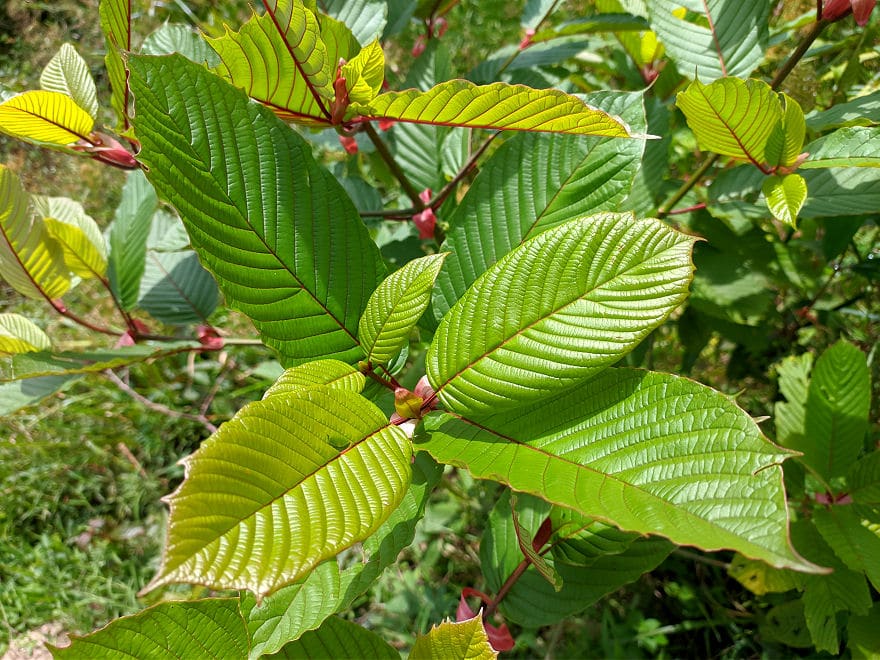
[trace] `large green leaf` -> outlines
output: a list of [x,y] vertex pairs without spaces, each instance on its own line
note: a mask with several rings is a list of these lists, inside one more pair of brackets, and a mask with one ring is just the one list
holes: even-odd
[[128,112],[129,90],[126,78],[126,70],[122,54],[131,50],[131,0],[100,0],[99,9],[101,28],[105,38],[106,46],[105,64],[111,88],[111,104],[117,115],[117,127],[122,128],[128,127]]
[[413,89],[400,92],[388,92],[380,95],[367,104],[351,104],[346,118],[392,119],[427,124],[506,130],[539,131],[614,137],[632,137],[630,131],[622,122],[603,111],[590,106],[578,98],[555,89],[538,90],[519,85],[496,83],[480,86],[464,80],[451,80],[439,84],[425,92]]
[[835,128],[847,126],[875,126],[880,125],[880,90],[854,99],[848,102],[836,104],[827,110],[811,113],[806,119],[807,126],[813,131],[823,131],[829,128]]
[[[485,270],[517,245],[545,230],[568,220],[600,211],[616,211],[629,192],[645,146],[644,141],[538,134],[521,134],[505,142],[482,167],[479,174],[449,221],[451,226],[444,248],[452,251],[440,273],[432,307],[437,318],[441,318]],[[646,126],[641,93],[598,92],[584,97],[588,102],[622,117],[632,129],[644,133]]]
[[872,127],[851,127],[840,129],[809,144],[806,149],[810,154],[809,158],[799,166],[803,169],[837,167],[880,167],[880,128]]
[[254,659],[279,649],[288,641],[299,638],[304,632],[315,628],[331,614],[347,609],[355,599],[365,592],[385,568],[396,562],[399,552],[412,542],[416,525],[422,517],[427,500],[441,476],[443,470],[424,452],[416,456],[413,466],[413,479],[401,503],[377,531],[361,544],[366,560],[358,555],[344,565],[334,559],[319,564],[309,575],[299,582],[283,588],[257,605],[254,597],[248,594],[242,596],[242,610],[247,620],[252,645],[250,657]]
[[365,376],[348,364],[335,360],[326,359],[309,362],[286,370],[265,393],[263,398],[276,395],[296,392],[317,387],[325,387],[345,389],[358,393],[362,391],[366,380]]
[[143,148],[138,158],[151,168],[148,175],[160,193],[178,209],[203,264],[214,274],[229,303],[251,317],[267,344],[277,349],[289,365],[327,356],[353,362],[364,357],[356,339],[358,322],[369,296],[385,273],[380,255],[349,198],[334,178],[314,161],[309,145],[265,108],[249,102],[246,96],[213,74],[177,55],[158,58],[132,56],[130,61],[137,111],[134,124]]
[[43,90],[62,93],[71,97],[75,103],[87,112],[93,119],[97,119],[98,107],[96,86],[86,63],[71,44],[65,42],[45,67],[40,76],[40,85]]
[[122,308],[127,311],[134,307],[139,296],[141,279],[145,270],[147,241],[151,228],[152,218],[158,207],[157,194],[141,170],[135,170],[129,174],[122,191],[121,199],[109,231],[109,241],[110,250],[108,275],[113,290]]
[[175,601],[159,603],[137,614],[116,619],[100,630],[82,637],[73,636],[71,646],[52,649],[54,658],[121,660],[125,658],[180,658],[205,660],[214,659],[246,658],[248,650],[248,638],[244,620],[238,609],[238,598],[217,598],[192,601]]
[[880,206],[880,171],[876,168],[833,168],[829,169],[809,170],[802,172],[807,183],[809,192],[807,200],[801,214],[802,217],[838,217],[848,215],[857,215],[874,214]]
[[54,91],[32,90],[15,96],[0,105],[0,132],[22,140],[59,147],[65,147],[81,141],[87,142],[94,126],[94,119],[71,98],[66,94]]
[[691,249],[695,239],[678,233],[657,220],[636,220],[627,215],[603,214],[566,222],[522,244],[483,274],[442,320],[426,356],[426,374],[441,401],[455,412],[487,412],[547,396],[589,378],[627,354],[684,300],[692,274]]
[[51,342],[46,333],[27,318],[15,313],[0,313],[0,356],[45,350],[51,348]]
[[368,362],[377,365],[387,364],[407,344],[410,334],[430,302],[434,282],[447,254],[436,254],[411,261],[383,281],[372,295],[360,321],[358,335]]
[[812,373],[805,413],[805,433],[802,445],[793,448],[804,453],[802,460],[816,470],[821,477],[827,480],[837,476],[845,475],[863,449],[870,405],[870,377],[864,354],[853,345],[841,340],[825,351],[817,361]]
[[466,468],[476,477],[495,480],[630,531],[662,535],[679,544],[695,545],[707,550],[728,548],[781,567],[816,571],[816,567],[799,557],[790,544],[787,532],[788,519],[779,464],[789,454],[766,440],[752,419],[724,395],[684,378],[630,369],[611,369],[564,395],[489,417],[470,419],[447,413],[433,413],[424,420],[425,432],[415,437],[417,449],[427,450],[439,461]]
[[183,485],[168,499],[171,508],[167,541],[160,570],[147,589],[174,582],[193,582],[220,589],[245,588],[263,596],[299,579],[324,560],[368,537],[385,521],[404,496],[411,477],[411,445],[401,428],[391,425],[379,409],[358,394],[340,389],[313,389],[294,394],[273,396],[246,406],[184,462],[187,472]]
[[363,660],[367,658],[379,660],[399,660],[400,654],[378,635],[354,623],[335,617],[329,617],[318,629],[307,632],[297,640],[288,644],[270,658],[288,658],[295,660],[326,658],[337,660]]
[[694,75],[709,81],[725,76],[746,78],[763,60],[768,44],[768,24],[770,4],[764,0],[647,0],[649,22],[678,66],[679,71],[686,76]]
[[60,197],[46,197],[34,196],[32,200],[37,213],[42,216],[49,235],[56,240],[63,250],[63,257],[68,269],[75,274],[83,278],[103,278],[107,269],[107,252],[106,243],[95,220],[87,214],[81,204],[68,198]]
[[28,193],[24,191],[17,174],[0,164],[0,277],[21,294],[34,299],[57,299],[70,288],[70,281],[61,246],[51,237],[42,220],[33,213]]
[[469,660],[492,660],[497,657],[497,653],[491,646],[483,624],[481,614],[470,619],[459,622],[447,621],[433,627],[427,634],[418,636],[409,655],[410,660],[445,660],[455,658],[465,658]]

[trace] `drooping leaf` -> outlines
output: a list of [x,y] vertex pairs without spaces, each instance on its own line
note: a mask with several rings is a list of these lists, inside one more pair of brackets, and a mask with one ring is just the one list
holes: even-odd
[[245,90],[249,96],[263,103],[284,119],[321,124],[329,124],[329,102],[333,97],[333,82],[338,59],[330,59],[317,17],[298,0],[265,0],[266,13],[262,15],[255,14],[235,33],[227,27],[225,36],[207,40],[220,57],[221,63],[216,70],[236,86]]
[[278,350],[289,365],[327,356],[354,362],[363,356],[356,338],[357,325],[369,295],[385,273],[380,255],[352,203],[330,173],[314,162],[309,145],[269,112],[209,72],[177,55],[160,58],[130,57],[137,112],[134,122],[142,147],[138,158],[150,167],[149,177],[162,195],[178,209],[203,264],[214,274],[229,303],[252,317],[266,344]]
[[387,364],[408,342],[410,334],[430,302],[434,282],[446,256],[445,253],[425,257],[411,261],[385,279],[371,296],[359,324],[358,337],[366,355],[366,361],[376,365]]
[[111,89],[111,104],[117,115],[117,128],[122,129],[128,128],[128,115],[129,91],[126,79],[126,69],[122,54],[131,50],[131,0],[100,0],[99,11],[101,28],[104,35],[106,46],[105,64]]
[[367,45],[353,58],[340,68],[340,75],[346,78],[346,87],[351,101],[358,103],[369,103],[381,90],[385,77],[385,61],[384,54],[378,40]]
[[470,660],[493,660],[497,655],[490,643],[483,625],[482,616],[478,614],[474,618],[459,622],[447,621],[433,627],[427,634],[418,636],[409,655],[410,660],[444,660],[452,658],[466,658]]
[[651,25],[683,75],[695,75],[704,80],[710,81],[727,76],[745,78],[763,61],[769,40],[768,27],[770,4],[761,0],[646,0]]
[[12,382],[0,382],[0,416],[8,415],[25,407],[36,404],[48,396],[62,389],[68,384],[80,377],[75,375],[68,376],[53,376],[34,378]]
[[107,269],[107,250],[105,240],[97,224],[92,217],[87,214],[81,204],[68,198],[33,196],[32,200],[37,213],[42,216],[49,235],[56,240],[63,250],[63,257],[68,270],[83,278],[103,278]]
[[0,132],[22,140],[41,144],[65,147],[81,141],[88,141],[94,125],[94,121],[87,111],[78,106],[72,98],[62,92],[35,90],[25,92],[13,97],[0,105]]
[[768,208],[777,219],[796,229],[798,216],[806,200],[808,192],[806,181],[798,174],[787,174],[785,175],[772,175],[765,178],[762,189]]
[[797,101],[785,94],[780,95],[783,108],[782,117],[769,136],[765,149],[765,156],[770,166],[791,166],[796,163],[803,149],[806,127],[803,111]]
[[629,369],[609,369],[581,386],[551,399],[474,421],[448,413],[434,413],[425,418],[425,433],[415,436],[416,448],[429,451],[437,460],[468,469],[476,477],[495,480],[629,531],[662,535],[679,544],[694,545],[707,550],[729,548],[777,566],[817,571],[791,548],[786,530],[788,519],[779,464],[788,454],[766,440],[754,422],[727,397],[694,382],[674,376]]
[[813,131],[823,131],[828,129],[849,126],[875,126],[880,125],[880,90],[873,93],[858,97],[848,102],[836,104],[827,110],[811,113],[806,119],[807,126]]
[[114,292],[122,308],[127,311],[131,310],[137,302],[140,291],[140,283],[145,269],[147,240],[150,233],[152,218],[158,206],[158,199],[155,191],[141,170],[130,172],[122,191],[122,196],[109,231],[109,279]]
[[818,508],[814,513],[813,520],[822,537],[850,570],[864,573],[876,590],[880,587],[880,564],[877,560],[880,555],[880,535],[863,525],[861,520],[851,506],[836,506],[829,509]]
[[371,535],[388,517],[402,500],[411,478],[411,446],[402,429],[390,424],[378,408],[356,393],[338,389],[312,389],[293,394],[273,396],[247,405],[183,462],[188,472],[182,485],[168,500],[171,509],[167,540],[160,570],[147,589],[174,582],[193,582],[221,589],[248,589],[259,595],[269,594],[309,573],[316,565]]
[[[433,309],[438,321],[486,269],[519,244],[545,230],[572,219],[601,211],[616,211],[630,190],[645,145],[643,141],[536,134],[522,134],[509,139],[488,159],[449,221],[451,226],[444,247],[452,252],[441,270],[433,301]],[[641,93],[600,92],[586,96],[587,102],[620,116],[635,130],[645,132],[645,119]]]
[[0,356],[11,355],[21,353],[48,350],[51,346],[51,341],[42,329],[25,317],[14,313],[0,313]]
[[248,651],[248,641],[245,623],[238,609],[238,598],[213,598],[193,601],[173,601],[160,603],[137,614],[116,619],[102,629],[82,637],[73,636],[71,646],[53,649],[53,657],[74,659],[95,658],[118,659],[135,657],[142,658],[191,658],[208,659],[245,658]]
[[702,149],[735,158],[749,160],[758,167],[767,160],[765,152],[767,143],[783,116],[783,110],[777,94],[765,82],[751,79],[725,78],[706,85],[696,80],[677,96],[676,105],[682,110]]
[[802,586],[802,582],[798,573],[787,570],[781,570],[773,567],[762,561],[748,559],[737,553],[730,564],[727,571],[729,576],[732,577],[754,594],[762,596],[768,593],[783,593]]
[[538,90],[519,85],[500,83],[478,86],[466,80],[451,80],[437,85],[426,92],[411,90],[381,94],[367,104],[351,104],[346,118],[391,119],[428,124],[504,130],[541,131],[571,134],[616,137],[632,137],[631,133],[621,121],[602,111],[588,105],[579,99],[555,89]]
[[62,93],[72,98],[77,105],[88,113],[92,119],[96,119],[99,109],[95,82],[86,63],[71,44],[65,42],[45,67],[40,76],[40,85],[43,90]]
[[219,63],[218,57],[201,35],[186,25],[166,23],[146,37],[141,47],[140,53],[147,55],[165,55],[173,53],[179,53],[198,64],[206,63],[210,67],[216,67]]
[[326,13],[347,26],[360,44],[367,44],[381,37],[387,23],[388,3],[369,0],[323,0],[322,8]]
[[201,265],[196,254],[191,250],[175,252],[164,252],[149,250],[146,254],[144,273],[141,280],[137,307],[144,310],[161,322],[172,325],[183,325],[195,323],[205,323],[219,302],[219,294],[215,280]]
[[42,220],[34,215],[29,196],[23,189],[17,174],[0,164],[0,277],[21,294],[34,299],[55,299],[61,297],[71,286],[61,247],[49,234]]
[[836,476],[843,476],[855,462],[863,447],[870,405],[870,377],[864,354],[852,344],[841,340],[825,351],[818,359],[812,373],[805,413],[805,433],[803,444],[794,448],[805,453],[801,460],[812,467],[826,480]]
[[880,167],[880,128],[870,127],[853,127],[840,129],[809,144],[806,149],[810,154],[809,158],[799,167],[805,169],[833,167],[865,167],[876,168]]
[[412,542],[417,522],[421,519],[429,496],[440,478],[442,470],[426,453],[419,453],[413,464],[413,479],[401,503],[377,531],[361,544],[367,559],[357,556],[348,564],[341,564],[334,559],[321,563],[301,581],[283,588],[257,605],[253,595],[243,595],[241,609],[247,620],[252,647],[250,656],[253,660],[278,650],[288,641],[299,638],[304,632],[315,628],[331,614],[347,609],[353,601],[366,591],[384,569],[396,561],[400,551]]
[[336,660],[362,660],[367,658],[379,660],[399,660],[401,654],[376,634],[354,623],[335,617],[329,617],[319,628],[305,633],[301,638],[286,645],[270,658],[300,660],[311,658],[332,658]]
[[471,287],[442,320],[426,356],[426,374],[441,402],[456,412],[488,412],[545,397],[591,377],[628,353],[685,299],[692,274],[691,249],[695,239],[678,233],[656,220],[636,220],[627,215],[603,214],[566,222],[527,241],[491,267]]
[[358,393],[362,391],[366,380],[365,376],[346,363],[329,359],[309,362],[286,370],[264,394],[263,399],[272,396],[296,392],[317,387],[326,387],[344,389]]

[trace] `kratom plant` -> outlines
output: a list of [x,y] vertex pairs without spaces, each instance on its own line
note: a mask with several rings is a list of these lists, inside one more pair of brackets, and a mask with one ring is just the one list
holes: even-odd
[[[451,58],[438,39],[451,3],[265,1],[242,26],[208,38],[169,24],[134,48],[130,2],[103,0],[100,8],[117,134],[95,128],[100,106],[85,62],[67,45],[49,64],[38,89],[0,103],[0,131],[40,145],[131,170],[118,212],[106,236],[74,201],[27,194],[10,168],[0,168],[0,275],[22,295],[47,300],[60,314],[117,340],[90,352],[52,352],[52,339],[22,315],[0,314],[0,351],[11,355],[12,380],[0,389],[3,412],[37,401],[83,373],[105,372],[174,353],[217,350],[235,343],[208,322],[219,301],[245,314],[286,370],[273,386],[216,429],[189,458],[183,483],[172,495],[163,561],[145,594],[178,582],[207,587],[210,598],[156,605],[54,651],[57,657],[176,656],[399,657],[382,636],[334,615],[346,612],[408,544],[446,465],[505,486],[486,523],[480,554],[485,588],[465,588],[455,618],[415,641],[410,657],[490,657],[515,645],[504,620],[531,627],[558,622],[659,565],[678,546],[739,552],[738,563],[805,592],[798,606],[816,648],[838,652],[837,611],[877,619],[862,571],[877,588],[876,568],[854,549],[862,536],[877,545],[875,451],[863,464],[870,386],[862,352],[844,342],[825,352],[806,386],[810,357],[784,363],[775,445],[732,397],[682,376],[632,367],[643,341],[672,317],[678,322],[688,371],[714,331],[729,337],[769,328],[765,273],[742,273],[754,242],[774,253],[774,276],[790,278],[784,309],[813,314],[827,260],[802,275],[794,264],[799,216],[813,229],[829,200],[828,182],[856,168],[862,188],[845,212],[860,215],[879,199],[876,100],[855,102],[859,126],[825,114],[806,118],[797,100],[776,91],[822,30],[845,14],[839,2],[801,19],[812,26],[771,83],[746,78],[765,62],[771,4],[763,0],[597,0],[593,15],[551,27],[556,2],[530,1],[524,11],[522,43],[490,58],[467,79],[446,80]],[[565,92],[571,85],[534,66],[582,35],[606,35],[622,46],[640,91]],[[700,149],[714,153],[676,191],[657,188],[668,166],[669,111],[661,102],[674,91]],[[414,14],[425,21],[424,49],[397,91],[387,90],[384,40]],[[122,327],[97,325],[68,310],[59,299],[82,278],[94,278],[110,293]],[[332,130],[349,153],[371,149],[371,165],[333,167],[314,153]],[[723,169],[710,186],[699,187],[721,156],[750,164]],[[858,217],[844,241],[827,232],[839,256],[862,223]],[[824,598],[851,584],[859,588],[846,603]],[[867,639],[871,626],[850,623],[849,640]],[[785,323],[773,341],[802,332],[803,324]],[[835,359],[849,364],[859,383],[847,385]],[[874,3],[852,3],[858,19],[866,20]],[[185,328],[169,336],[153,330],[158,323]],[[783,463],[797,521],[786,502]],[[816,551],[819,534],[835,553]],[[807,131],[834,130],[808,143]]]

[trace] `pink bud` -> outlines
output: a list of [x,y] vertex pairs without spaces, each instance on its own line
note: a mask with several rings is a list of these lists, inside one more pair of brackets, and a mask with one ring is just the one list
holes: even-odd
[[519,50],[523,50],[527,48],[532,44],[532,40],[535,34],[535,30],[533,28],[529,28],[525,30],[523,38],[518,46]]
[[346,136],[340,135],[339,140],[346,152],[352,155],[358,153],[358,147],[356,139],[352,136]]
[[412,57],[416,58],[420,56],[424,51],[426,47],[426,41],[423,35],[419,35],[416,40],[411,51]]
[[433,238],[436,221],[436,217],[433,210],[431,208],[427,208],[421,212],[413,215],[413,222],[419,230],[419,239],[428,239]]

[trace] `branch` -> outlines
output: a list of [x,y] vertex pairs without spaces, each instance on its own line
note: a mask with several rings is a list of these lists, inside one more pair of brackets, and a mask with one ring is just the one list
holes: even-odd
[[377,151],[395,176],[410,199],[417,212],[423,210],[424,206],[417,191],[391,153],[385,143],[369,122],[364,122],[363,127],[364,130],[374,145]]

